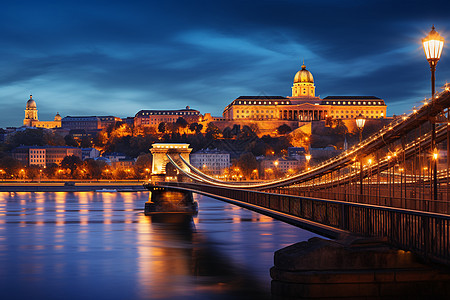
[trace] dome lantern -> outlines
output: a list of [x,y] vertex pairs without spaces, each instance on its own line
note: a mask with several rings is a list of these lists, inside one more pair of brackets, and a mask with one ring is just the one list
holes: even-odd
[[301,67],[302,69],[296,73],[295,77],[294,78],[294,83],[314,83],[314,79],[312,73],[307,70],[305,65],[303,64]]
[[30,95],[30,97],[28,101],[27,100],[26,108],[29,109],[35,109],[37,108],[36,103],[32,98],[32,95]]

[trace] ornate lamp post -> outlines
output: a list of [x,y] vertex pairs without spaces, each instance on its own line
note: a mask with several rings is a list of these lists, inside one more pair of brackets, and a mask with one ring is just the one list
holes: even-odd
[[[359,129],[359,143],[363,142],[362,141],[362,133],[365,123],[366,119],[365,118],[362,114],[360,114],[355,118],[357,128]],[[363,192],[363,175],[362,156],[359,160],[360,166],[360,194],[362,198]]]
[[[435,92],[435,76],[436,64],[440,59],[442,52],[444,44],[444,38],[439,35],[435,30],[435,26],[432,26],[432,29],[428,35],[428,36],[423,39],[422,40],[424,51],[426,58],[429,63],[431,71],[431,85],[432,101],[430,110],[434,106]],[[433,199],[437,201],[437,161],[433,159]],[[431,144],[432,152],[435,153],[436,151],[436,141],[435,124],[434,120],[429,120],[431,121],[432,129]]]
[[362,114],[360,114],[356,117],[355,122],[356,120],[356,125],[359,131],[359,141],[361,144],[362,138],[362,133],[365,123],[366,119],[365,118]]

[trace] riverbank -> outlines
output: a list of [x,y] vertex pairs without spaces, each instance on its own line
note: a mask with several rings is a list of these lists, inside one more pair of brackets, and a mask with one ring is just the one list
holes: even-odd
[[93,182],[85,181],[59,181],[37,182],[2,181],[4,182],[0,182],[0,192],[70,192],[93,191],[106,191],[129,192],[144,191],[148,190],[143,187],[143,182],[133,181],[91,181]]

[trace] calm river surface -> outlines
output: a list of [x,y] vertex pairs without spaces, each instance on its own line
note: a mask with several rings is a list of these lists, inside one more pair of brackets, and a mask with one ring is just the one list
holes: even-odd
[[199,214],[195,217],[150,217],[143,214],[144,203],[148,200],[148,192],[122,193],[68,192],[44,193],[12,193],[0,192],[0,299],[257,299],[270,299],[270,279],[269,270],[273,263],[273,252],[292,243],[306,240],[316,235],[262,215],[210,198],[197,195],[196,199],[199,203]]

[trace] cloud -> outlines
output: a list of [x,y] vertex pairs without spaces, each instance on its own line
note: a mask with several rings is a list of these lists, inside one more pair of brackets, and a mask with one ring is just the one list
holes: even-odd
[[[439,1],[432,7],[427,3],[413,1],[406,4],[402,1],[262,1],[182,1],[172,0],[156,3],[152,1],[64,1],[43,1],[5,2],[0,13],[0,70],[0,102],[7,110],[0,120],[0,126],[21,125],[27,97],[31,91],[36,97],[41,120],[52,119],[57,110],[63,115],[101,115],[132,116],[141,109],[175,109],[188,106],[219,116],[227,104],[241,95],[290,95],[293,78],[303,60],[314,76],[318,93],[323,97],[329,95],[375,95],[385,99],[391,113],[399,114],[410,109],[410,104],[417,102],[429,94],[429,70],[419,42],[433,23],[444,37],[450,29],[450,22],[447,15],[450,3]],[[450,78],[450,60],[445,49],[437,70],[437,87]]]

